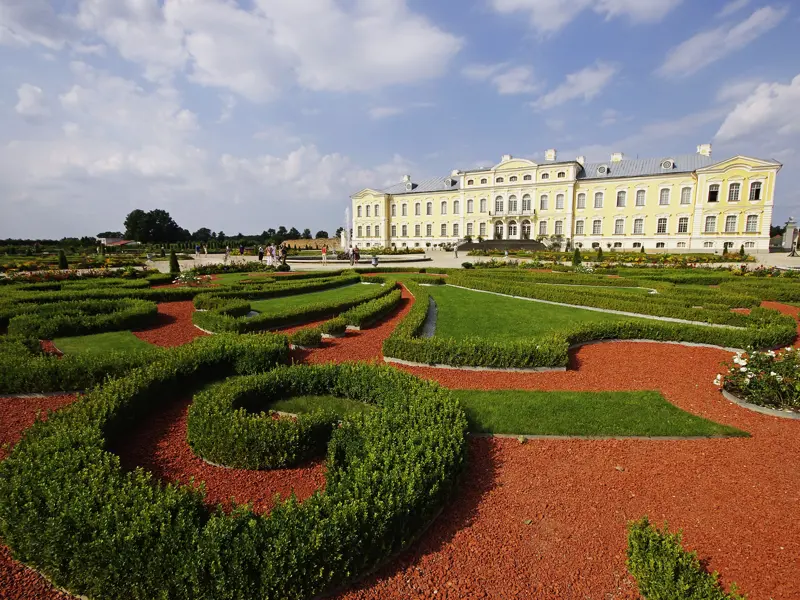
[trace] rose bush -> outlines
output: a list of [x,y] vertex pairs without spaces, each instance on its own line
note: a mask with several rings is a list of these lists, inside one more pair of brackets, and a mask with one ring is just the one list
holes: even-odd
[[758,405],[772,408],[800,410],[800,379],[797,372],[800,367],[800,349],[787,347],[783,351],[777,352],[770,350],[762,352],[752,350],[746,354],[738,353],[733,357],[732,363],[727,365],[729,370],[726,375],[718,374],[715,384],[722,385],[724,389],[746,401]]

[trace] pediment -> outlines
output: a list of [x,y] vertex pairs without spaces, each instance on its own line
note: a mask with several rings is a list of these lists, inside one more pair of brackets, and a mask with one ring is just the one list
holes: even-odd
[[510,160],[501,162],[494,167],[494,171],[499,171],[508,170],[529,168],[538,166],[536,162],[526,159],[515,158]]
[[739,169],[747,171],[770,169],[780,169],[782,165],[774,161],[755,158],[742,155],[733,157],[703,168],[697,169],[697,173],[713,173],[726,171],[734,169]]

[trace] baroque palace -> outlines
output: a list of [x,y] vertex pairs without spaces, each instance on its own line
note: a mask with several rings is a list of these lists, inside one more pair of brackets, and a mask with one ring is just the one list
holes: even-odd
[[622,251],[648,250],[721,252],[725,246],[737,250],[743,245],[749,252],[768,252],[771,219],[776,176],[782,165],[775,161],[742,156],[713,160],[710,144],[702,144],[694,154],[648,159],[626,159],[622,153],[614,153],[607,162],[587,163],[582,156],[568,161],[558,160],[556,150],[546,150],[544,163],[504,155],[500,163],[490,168],[467,171],[453,170],[449,177],[415,181],[407,174],[402,182],[383,190],[365,189],[352,196],[353,243],[361,247],[424,247],[456,243],[466,240],[537,240],[586,248],[616,249]]

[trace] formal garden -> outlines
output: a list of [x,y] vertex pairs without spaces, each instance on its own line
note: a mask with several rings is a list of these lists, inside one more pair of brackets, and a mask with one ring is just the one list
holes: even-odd
[[256,264],[208,265],[178,275],[133,268],[18,274],[0,279],[0,589],[4,598],[178,599],[491,597],[698,599],[792,599],[800,596],[800,528],[796,515],[800,482],[800,356],[796,348],[800,279],[787,272],[659,264],[544,265],[535,260],[452,269],[385,268],[278,272]]

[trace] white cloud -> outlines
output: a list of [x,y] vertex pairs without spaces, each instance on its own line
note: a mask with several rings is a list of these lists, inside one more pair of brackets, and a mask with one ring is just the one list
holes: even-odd
[[50,112],[46,104],[43,91],[40,87],[27,83],[23,83],[17,90],[18,101],[15,107],[15,111],[23,118],[28,121],[33,122],[41,121],[49,116]]
[[800,134],[800,74],[787,84],[778,82],[761,84],[746,98],[739,103],[726,117],[715,136],[720,142],[728,142],[744,138],[753,139],[762,139]]
[[725,18],[735,13],[749,5],[750,0],[733,0],[725,5],[716,15],[717,18]]
[[374,107],[369,109],[368,113],[371,119],[378,120],[398,115],[403,113],[404,109],[402,107],[394,106],[383,106],[381,107]]
[[462,76],[473,81],[489,81],[496,89],[499,94],[505,95],[531,93],[540,89],[541,85],[533,79],[533,70],[526,66],[510,66],[506,63],[498,63],[494,64],[471,64],[462,69]]
[[748,96],[762,81],[753,79],[740,80],[736,79],[725,84],[717,91],[716,98],[718,102],[725,102],[738,101]]
[[222,109],[219,117],[217,121],[218,124],[223,123],[229,120],[233,115],[233,111],[237,104],[236,98],[229,94],[220,97],[222,104]]
[[594,65],[577,72],[567,75],[564,82],[554,89],[541,97],[532,105],[536,108],[544,110],[552,108],[568,101],[580,98],[587,102],[599,94],[610,82],[618,71],[618,67],[609,63],[599,62]]
[[61,49],[70,35],[70,29],[69,24],[56,14],[49,0],[2,0],[2,10],[0,10],[0,44],[27,46],[34,44],[40,44],[52,50]]
[[620,114],[617,110],[613,109],[605,109],[601,115],[602,119],[600,123],[601,126],[607,126],[615,124],[619,120]]
[[544,34],[557,32],[573,20],[584,10],[591,9],[609,20],[616,17],[628,17],[633,23],[654,22],[659,21],[680,4],[683,0],[576,0],[566,3],[561,0],[491,0],[491,4],[495,11],[503,14],[526,13],[533,28],[537,31]]
[[748,45],[778,25],[788,12],[788,8],[776,8],[767,6],[757,10],[745,20],[737,24],[729,24],[701,32],[690,38],[671,50],[659,70],[659,74],[666,77],[682,77],[690,75]]

